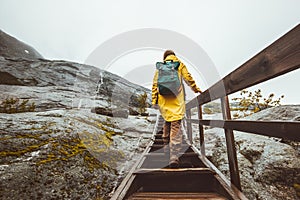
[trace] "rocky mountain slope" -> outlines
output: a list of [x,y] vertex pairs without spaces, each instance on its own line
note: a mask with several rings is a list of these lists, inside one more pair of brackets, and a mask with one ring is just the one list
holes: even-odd
[[100,106],[113,107],[121,107],[128,108],[128,106],[137,106],[135,100],[144,92],[149,93],[149,90],[137,85],[133,84],[118,76],[91,66],[64,61],[34,60],[16,59],[12,59],[0,57],[0,85],[3,97],[15,96],[21,99],[30,99],[35,102],[37,110],[42,110],[54,108],[90,107]]
[[[143,149],[152,134],[154,117],[150,116],[144,117],[138,115],[137,100],[141,94],[149,93],[149,90],[137,85],[133,84],[118,76],[91,66],[65,61],[52,61],[44,59],[37,54],[23,55],[24,48],[30,52],[35,52],[24,44],[1,33],[0,38],[1,49],[0,54],[0,173],[0,199],[109,199],[110,193],[114,191],[118,183]],[[101,108],[112,113],[113,117],[104,115],[93,113],[94,108]],[[120,108],[126,113],[122,118],[114,116]],[[129,115],[132,110],[136,111],[135,116]]]
[[43,58],[35,49],[28,45],[11,36],[0,30],[0,56],[2,56],[8,58],[24,58],[34,60]]

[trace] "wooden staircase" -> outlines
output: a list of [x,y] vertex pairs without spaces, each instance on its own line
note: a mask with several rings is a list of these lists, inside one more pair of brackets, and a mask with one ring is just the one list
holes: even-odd
[[[295,27],[261,51],[242,65],[214,84],[198,96],[186,103],[186,110],[187,134],[189,141],[185,141],[182,147],[183,150],[180,159],[180,165],[178,169],[171,169],[168,165],[168,154],[164,152],[161,134],[161,130],[164,122],[162,118],[158,118],[155,128],[152,140],[148,145],[141,157],[136,163],[124,179],[111,199],[115,200],[120,199],[247,199],[240,190],[241,186],[233,130],[240,131],[257,135],[262,135],[300,142],[300,122],[282,121],[262,121],[240,120],[232,120],[231,115],[228,95],[280,76],[287,73],[294,71],[300,68],[300,26],[298,23]],[[225,134],[230,178],[230,182],[205,156],[204,126],[216,127],[224,129]],[[203,119],[202,106],[215,100],[221,100],[223,120],[212,120]],[[197,124],[199,127],[200,150],[191,144],[193,140],[193,128],[192,124]],[[191,118],[192,109],[197,109],[198,113],[198,119]]]
[[169,156],[168,149],[164,149],[162,138],[162,129],[164,121],[160,116],[157,121],[155,131],[153,135],[152,140],[148,145],[142,156],[123,181],[111,199],[147,200],[180,199],[214,199],[218,200],[229,199],[243,199],[243,196],[239,190],[234,190],[212,169],[205,164],[202,160],[199,152],[195,152],[194,148],[185,139],[182,145],[182,149],[179,168],[174,169],[168,166],[169,160]]

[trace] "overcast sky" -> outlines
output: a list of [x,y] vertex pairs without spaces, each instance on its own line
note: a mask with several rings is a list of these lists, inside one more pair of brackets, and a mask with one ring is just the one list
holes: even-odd
[[[101,44],[115,36],[133,30],[145,28],[165,29],[179,33],[189,38],[202,47],[216,67],[219,74],[223,77],[236,68],[298,24],[300,20],[300,0],[294,0],[208,0],[204,1],[196,0],[177,1],[157,0],[146,1],[140,0],[123,0],[117,1],[86,0],[0,0],[0,29],[9,34],[30,45],[40,52],[47,59],[61,59],[84,63],[89,55]],[[267,93],[274,92],[276,96],[285,95],[283,103],[288,104],[300,104],[299,86],[300,70],[259,85]],[[143,63],[132,55],[126,59]],[[118,71],[118,64],[111,69]],[[161,59],[161,51],[158,57],[153,59]],[[211,85],[205,85],[204,90]]]

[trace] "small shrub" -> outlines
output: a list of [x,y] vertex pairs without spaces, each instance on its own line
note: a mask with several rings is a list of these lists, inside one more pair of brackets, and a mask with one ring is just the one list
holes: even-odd
[[[211,112],[212,113],[208,113],[206,114],[220,113],[222,112],[220,103],[215,102],[211,102],[204,105],[204,111],[205,113],[205,108],[208,108]],[[207,111],[209,112],[208,109]]]
[[30,104],[28,99],[20,100],[21,99],[10,97],[12,98],[6,98],[6,99],[1,101],[0,104],[0,113],[6,113],[10,114],[15,113],[30,112],[34,112],[35,108],[36,107],[34,102]]
[[238,111],[242,114],[237,113],[233,114],[234,118],[238,118],[247,116],[265,109],[271,107],[273,107],[281,105],[280,102],[283,97],[284,99],[284,95],[275,100],[273,99],[275,96],[272,92],[267,98],[263,98],[262,94],[260,89],[257,90],[253,92],[250,92],[246,90],[242,90],[240,93],[241,97],[233,98],[232,100],[237,102],[239,107],[230,109],[233,111]]
[[144,93],[139,95],[137,100],[138,102],[138,107],[140,114],[144,113],[146,112],[147,102],[147,94],[145,91]]
[[203,110],[205,114],[213,114],[213,112],[210,108],[206,107],[205,106]]

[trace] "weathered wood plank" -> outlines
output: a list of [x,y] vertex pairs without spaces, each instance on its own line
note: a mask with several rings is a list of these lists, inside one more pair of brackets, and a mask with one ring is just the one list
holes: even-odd
[[245,63],[222,79],[205,91],[200,95],[187,103],[186,108],[189,109],[197,106],[198,103],[202,105],[206,103],[241,90],[276,77],[297,69],[300,67],[300,25],[297,26],[253,57]]
[[[201,155],[204,156],[205,156],[205,148],[204,133],[204,127],[200,124],[199,123],[198,130],[199,128],[199,133],[200,147]],[[198,119],[200,120],[204,119],[203,118],[202,108],[201,105],[199,105],[197,106],[198,114]]]
[[174,193],[166,192],[168,193],[156,192],[139,192],[130,197],[129,200],[160,200],[167,199],[165,200],[178,199],[183,199],[187,200],[191,199],[214,200],[223,200],[227,199],[223,197],[218,194],[214,193]]
[[146,173],[157,174],[165,174],[172,175],[180,173],[184,173],[188,174],[195,173],[214,173],[211,169],[207,168],[179,168],[175,169],[167,168],[140,168],[135,171],[134,174],[142,174]]
[[[150,146],[151,148],[152,151],[154,148],[154,150],[161,149],[166,145],[163,144],[154,144]],[[186,144],[182,143],[184,144],[181,145],[182,149],[187,149],[192,145]]]
[[300,122],[280,121],[259,121],[237,120],[203,120],[191,119],[192,124],[193,123],[199,123],[203,125],[214,127],[230,129],[240,131],[262,135],[266,136],[275,137],[281,138],[294,141],[300,141]]
[[[241,190],[241,186],[239,173],[237,157],[235,143],[233,131],[234,130],[230,129],[224,128],[225,133],[226,141],[227,152],[229,165],[231,182],[240,190]],[[231,116],[229,104],[228,96],[226,96],[221,98],[221,102],[223,118],[225,120],[231,120]]]
[[[187,134],[190,144],[194,143],[193,142],[193,140],[192,135],[193,137],[192,132],[192,128],[191,123],[187,122]],[[186,111],[186,115],[187,119],[191,119],[191,109],[187,109]]]
[[[162,157],[166,156],[166,153],[149,153],[144,156],[146,157],[154,158],[157,157]],[[180,156],[183,157],[198,157],[199,155],[197,153],[193,152],[186,152],[182,155]]]

